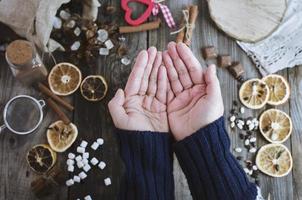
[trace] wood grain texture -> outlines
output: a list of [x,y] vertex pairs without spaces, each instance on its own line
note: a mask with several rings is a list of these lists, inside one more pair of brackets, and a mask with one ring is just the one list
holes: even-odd
[[227,33],[229,35],[239,40],[249,42],[255,42],[261,40],[270,34],[278,27],[282,20],[286,10],[287,4],[287,0],[223,0],[208,0],[210,13],[212,19],[216,22],[217,26]]
[[[84,139],[90,142],[101,136],[105,139],[105,144],[93,155],[105,161],[107,165],[104,171],[93,169],[84,183],[68,188],[64,186],[45,199],[56,199],[61,200],[81,198],[89,194],[98,199],[116,199],[119,189],[119,185],[123,177],[124,166],[119,156],[118,142],[114,133],[114,128],[106,105],[117,89],[125,86],[132,65],[124,66],[116,56],[111,55],[106,57],[100,57],[96,66],[80,66],[84,76],[90,74],[99,74],[104,76],[108,83],[109,89],[107,97],[99,103],[90,103],[83,99],[78,92],[69,99],[75,107],[75,112],[68,115],[78,127],[79,133],[78,139],[71,149],[65,153],[59,155],[59,161],[64,167],[68,152],[75,151],[75,147]],[[45,129],[49,124],[57,119],[56,115],[50,110],[46,108],[43,123],[35,133],[24,137],[20,137],[6,131],[0,135],[0,200],[32,200],[36,199],[30,191],[30,182],[37,177],[28,167],[25,158],[25,152],[37,143],[46,143]],[[293,172],[283,178],[273,178],[260,174],[260,183],[264,198],[270,193],[273,200],[302,200],[302,123],[302,68],[284,69],[280,74],[286,77],[289,81],[292,93],[289,103],[276,107],[290,114],[294,125],[292,136],[285,144],[292,152],[294,163]],[[199,52],[202,47],[212,45],[216,47],[220,54],[229,54],[234,61],[240,61],[246,69],[245,78],[260,77],[253,64],[243,51],[237,46],[236,42],[218,29],[210,17],[206,0],[170,0],[163,3],[168,4],[178,23],[182,17],[181,9],[190,4],[197,4],[200,10],[193,36],[191,48],[202,64],[203,68],[206,68],[206,63]],[[143,33],[125,34],[129,50],[129,57],[134,61],[138,52],[151,46],[155,46],[161,51],[165,50],[168,42],[174,40],[176,36],[171,36],[170,31],[164,22],[159,29]],[[18,94],[30,94],[39,99],[40,94],[32,89],[23,86],[14,80],[2,54],[0,60],[0,113],[6,103],[10,98]],[[229,117],[229,112],[232,107],[232,101],[238,99],[238,83],[225,69],[218,69],[218,74],[221,85],[225,109],[225,118]],[[175,157],[174,160],[175,199],[180,200],[192,200],[185,177]],[[232,147],[243,147],[243,142],[239,139],[237,130],[231,130],[227,125]],[[258,116],[264,109],[254,111],[247,109],[244,116]],[[111,187],[104,187],[103,179],[107,177],[113,178]],[[267,143],[259,132],[258,137],[258,147]],[[119,24],[124,24],[122,18],[122,12],[118,11]],[[109,3],[118,7],[120,1],[111,0]],[[254,157],[244,151],[242,157]],[[3,118],[0,114],[0,123]]]

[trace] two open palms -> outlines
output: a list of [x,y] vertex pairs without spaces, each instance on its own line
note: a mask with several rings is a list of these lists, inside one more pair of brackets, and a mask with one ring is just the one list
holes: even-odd
[[196,131],[219,118],[223,113],[223,106],[219,83],[216,74],[215,66],[210,66],[204,73],[200,64],[191,51],[184,43],[176,44],[172,41],[168,46],[168,50],[162,53],[157,51],[154,47],[149,48],[148,51],[142,51],[138,56],[136,62],[130,75],[124,92],[120,88],[109,104],[109,109],[116,127],[121,129],[166,132],[170,129],[176,140],[180,140],[190,135]]

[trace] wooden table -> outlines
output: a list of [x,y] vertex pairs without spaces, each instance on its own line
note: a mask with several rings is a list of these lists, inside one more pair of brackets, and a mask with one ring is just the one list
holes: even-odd
[[[109,92],[104,101],[97,103],[90,103],[84,100],[78,92],[69,99],[75,107],[75,111],[69,115],[77,126],[79,130],[79,137],[71,149],[72,152],[82,139],[92,142],[98,137],[103,137],[106,142],[97,156],[107,163],[107,167],[102,171],[96,169],[91,171],[84,184],[79,184],[69,188],[63,186],[47,198],[60,200],[82,198],[88,194],[97,199],[115,199],[119,190],[119,186],[124,168],[120,158],[116,137],[113,131],[113,125],[106,105],[118,87],[124,86],[131,68],[130,66],[124,66],[112,55],[105,58],[99,58],[97,66],[90,67],[82,66],[81,68],[84,75],[93,74],[101,74],[106,78],[109,84]],[[25,159],[26,152],[35,144],[46,143],[45,128],[58,118],[50,109],[46,108],[43,123],[35,133],[25,136],[17,136],[6,130],[0,137],[0,200],[29,200],[36,199],[30,191],[30,182],[39,176],[30,170]],[[291,97],[289,102],[282,106],[278,107],[291,115],[294,126],[292,137],[284,143],[292,152],[294,160],[293,172],[282,178],[271,178],[265,175],[260,175],[260,183],[264,198],[270,193],[273,200],[283,200],[302,199],[302,89],[302,68],[297,67],[292,69],[284,70],[279,73],[287,78],[291,86]],[[201,47],[212,45],[216,46],[221,54],[230,54],[234,60],[240,61],[246,69],[246,78],[259,77],[254,65],[243,51],[237,45],[235,41],[219,31],[209,17],[206,0],[171,0],[166,1],[178,21],[181,17],[181,9],[190,3],[198,4],[200,8],[200,13],[194,34],[192,48],[201,63],[205,65],[200,53]],[[134,59],[135,55],[141,50],[155,45],[159,50],[164,50],[168,42],[174,39],[166,25],[163,25],[159,30],[142,33],[126,35],[130,51],[130,57]],[[2,111],[5,104],[12,97],[19,94],[28,94],[39,98],[40,94],[34,90],[23,86],[14,79],[2,55],[1,57],[0,76],[0,110]],[[221,84],[225,108],[225,116],[227,117],[233,101],[238,99],[238,84],[226,70],[219,69],[218,74]],[[185,178],[175,158],[174,160],[175,189],[176,199],[191,199]],[[239,138],[236,131],[231,132],[228,126],[232,147],[243,146],[243,142]],[[59,163],[66,168],[65,164],[67,153],[59,154]],[[257,111],[246,110],[246,116],[257,116],[264,109]],[[111,177],[112,183],[111,187],[105,187],[103,181],[105,177]],[[258,133],[258,147],[267,143]],[[116,1],[112,0],[111,3],[119,7]],[[69,174],[65,173],[67,179]],[[2,115],[0,121],[2,122]]]

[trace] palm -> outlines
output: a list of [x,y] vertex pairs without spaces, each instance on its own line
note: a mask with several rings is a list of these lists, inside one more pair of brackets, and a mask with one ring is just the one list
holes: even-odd
[[223,107],[218,80],[212,66],[205,72],[203,72],[200,64],[188,47],[182,44],[169,43],[168,48],[168,52],[165,52],[164,59],[171,85],[171,90],[175,95],[175,97],[168,101],[168,117],[170,128],[174,136],[178,141],[190,135],[215,120],[223,114]]
[[158,100],[154,97],[145,95],[146,96],[142,96],[136,95],[125,99],[124,107],[127,114],[128,112],[127,127],[131,130],[150,130],[167,132],[169,130],[168,125],[167,114],[166,109],[166,105]]
[[161,52],[157,52],[155,48],[148,48],[148,52],[143,50],[138,56],[136,62],[130,75],[124,91],[120,89],[117,91],[116,96],[112,99],[108,105],[115,125],[117,128],[129,130],[150,131],[165,132],[169,132],[166,108],[167,88],[168,80],[166,70],[161,64],[162,62],[162,56]]

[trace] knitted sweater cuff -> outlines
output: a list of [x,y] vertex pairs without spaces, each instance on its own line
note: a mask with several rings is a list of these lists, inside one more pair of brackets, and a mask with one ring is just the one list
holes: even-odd
[[242,168],[234,157],[230,152],[230,141],[224,126],[224,118],[222,117],[205,127],[199,130],[190,136],[174,144],[174,150],[181,166],[187,178],[191,193],[194,199],[229,199],[236,200],[238,199],[255,200],[257,195],[257,189],[255,185],[249,182]]
[[117,133],[120,140],[120,153],[126,169],[124,182],[121,189],[120,199],[129,199],[133,200],[138,199],[174,199],[174,186],[172,160],[171,138],[169,133],[165,133],[145,131],[130,131],[117,129]]

